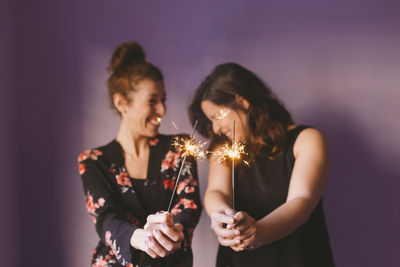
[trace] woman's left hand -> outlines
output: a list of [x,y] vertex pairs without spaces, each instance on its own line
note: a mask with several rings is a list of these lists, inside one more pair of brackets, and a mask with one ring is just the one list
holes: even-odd
[[257,228],[256,221],[249,215],[246,212],[240,211],[234,215],[234,218],[237,222],[233,229],[240,230],[240,235],[234,238],[241,242],[237,245],[231,246],[232,249],[238,252],[239,251],[255,249],[259,246],[257,243]]

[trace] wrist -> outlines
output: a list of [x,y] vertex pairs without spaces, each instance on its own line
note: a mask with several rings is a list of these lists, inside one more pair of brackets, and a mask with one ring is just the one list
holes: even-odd
[[264,243],[262,232],[262,227],[258,221],[256,221],[255,224],[254,242],[254,248],[257,248],[263,245]]

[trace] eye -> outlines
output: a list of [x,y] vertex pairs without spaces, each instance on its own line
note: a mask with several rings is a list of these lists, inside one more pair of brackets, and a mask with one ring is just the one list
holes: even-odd
[[157,99],[153,98],[151,98],[150,100],[149,98],[149,103],[152,104],[156,104],[157,103]]

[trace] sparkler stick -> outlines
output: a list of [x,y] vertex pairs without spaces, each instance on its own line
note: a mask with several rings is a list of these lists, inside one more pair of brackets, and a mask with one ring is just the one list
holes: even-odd
[[[235,185],[234,172],[235,168],[234,167],[235,161],[235,157],[232,157],[232,209],[235,210]],[[235,134],[235,119],[233,122],[233,132],[232,139],[233,149],[237,150],[236,149]]]
[[174,189],[169,203],[168,210],[166,211],[170,212],[172,203],[177,187],[185,162],[187,157],[195,147],[193,147],[193,142],[195,131],[198,122],[196,119],[194,126],[193,131],[188,142],[185,142],[184,148],[185,146],[186,150],[184,153],[184,157],[182,161],[178,175],[176,179]]

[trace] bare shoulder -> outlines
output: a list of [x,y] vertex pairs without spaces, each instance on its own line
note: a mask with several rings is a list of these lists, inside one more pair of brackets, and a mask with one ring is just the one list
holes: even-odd
[[294,144],[293,151],[296,159],[299,154],[308,153],[313,153],[311,152],[320,153],[327,153],[327,141],[325,135],[320,131],[314,128],[307,128],[300,132]]

